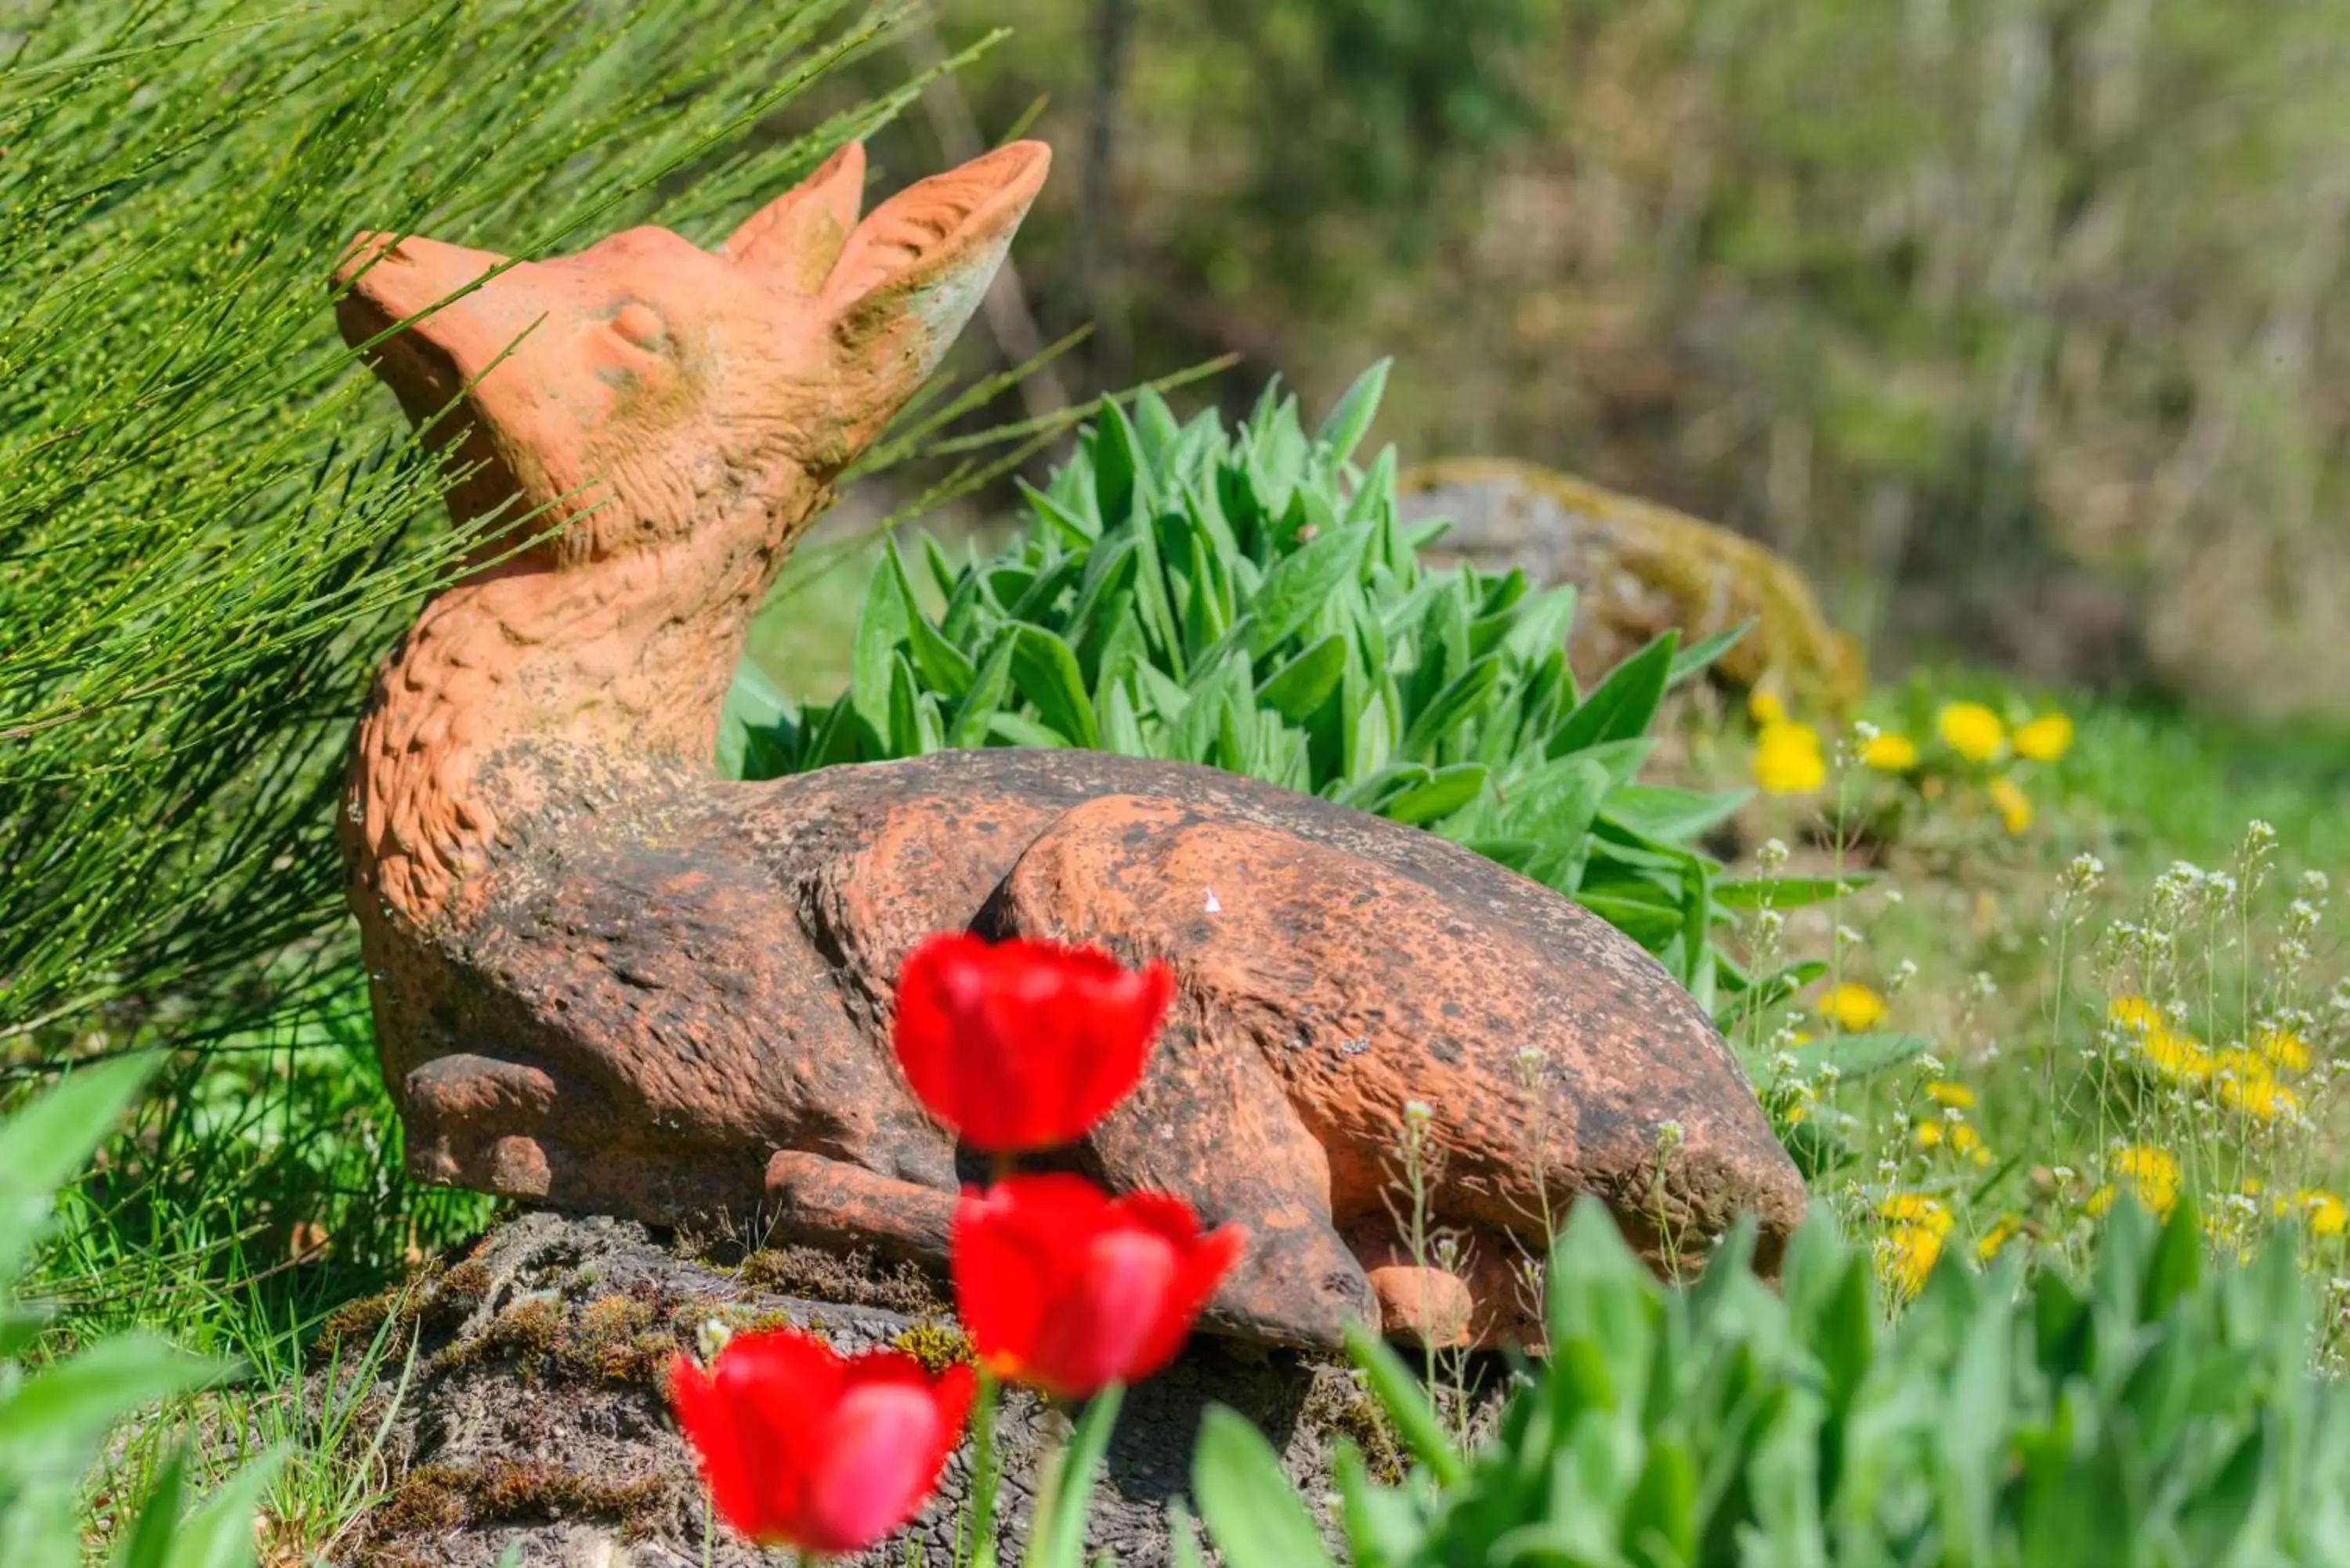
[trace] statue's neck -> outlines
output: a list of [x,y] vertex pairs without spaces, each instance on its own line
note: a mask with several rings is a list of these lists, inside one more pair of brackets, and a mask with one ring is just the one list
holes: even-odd
[[[455,884],[486,867],[504,821],[555,801],[559,781],[536,775],[517,756],[588,751],[613,763],[705,772],[711,764],[720,714],[751,620],[798,533],[823,498],[812,490],[802,503],[760,509],[738,526],[710,525],[683,539],[561,568],[525,560],[488,568],[437,595],[386,662],[358,734],[343,827],[355,877],[387,911],[421,921],[446,908]],[[504,756],[494,783],[484,770]]]

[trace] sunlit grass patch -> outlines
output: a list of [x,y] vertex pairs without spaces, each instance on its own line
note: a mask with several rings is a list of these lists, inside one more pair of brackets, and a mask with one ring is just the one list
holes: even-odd
[[[2299,1220],[2304,1267],[2324,1282],[2345,1277],[2350,1177],[2341,1082],[2350,1059],[2350,963],[2329,925],[2329,901],[2349,855],[2350,769],[2314,787],[2309,774],[2265,782],[2197,739],[2192,728],[2092,705],[2069,709],[1974,682],[1957,696],[1923,682],[1869,705],[1875,716],[1821,743],[1828,764],[1814,790],[1761,805],[1774,838],[1754,858],[1846,878],[1851,890],[1817,911],[1759,912],[1747,920],[1747,940],[1778,961],[1811,960],[1819,981],[1743,1043],[1760,1093],[1823,1199],[1875,1242],[1880,1270],[1898,1302],[1948,1260],[1974,1267],[2022,1248],[2043,1262],[2079,1268],[2124,1196],[2165,1214],[2192,1191],[2213,1253],[2250,1254],[2278,1220]],[[2120,782],[2113,753],[2168,765],[2163,780]],[[2289,826],[2238,815],[2223,839],[2212,818],[2247,802],[2272,807]],[[1780,711],[1748,731],[1757,767],[1774,729],[1802,722]],[[2159,832],[2119,816],[2161,796]]]

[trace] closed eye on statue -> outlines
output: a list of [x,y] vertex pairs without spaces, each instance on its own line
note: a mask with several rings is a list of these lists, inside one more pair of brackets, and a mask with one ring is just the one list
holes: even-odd
[[666,335],[664,323],[659,314],[640,302],[632,301],[620,307],[610,321],[614,331],[624,339],[641,348],[653,349],[661,346]]

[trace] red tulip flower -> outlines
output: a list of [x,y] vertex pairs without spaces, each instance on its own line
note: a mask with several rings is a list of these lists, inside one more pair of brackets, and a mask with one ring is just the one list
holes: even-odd
[[892,1043],[908,1083],[930,1112],[973,1147],[1005,1154],[1067,1144],[1081,1137],[1134,1087],[1174,992],[1173,975],[1162,962],[1131,971],[1100,950],[1018,939],[993,945],[973,935],[954,933],[928,938],[907,957],[898,981]]
[[740,1533],[763,1545],[786,1545],[816,1553],[846,1553],[871,1545],[906,1522],[928,1498],[958,1439],[975,1387],[972,1368],[959,1364],[935,1378],[912,1356],[891,1350],[843,1357],[822,1341],[788,1329],[744,1334],[729,1341],[707,1371],[682,1355],[674,1363],[671,1399],[680,1425],[699,1456],[716,1511]]
[[959,1314],[976,1352],[993,1374],[1066,1397],[1083,1397],[1151,1375],[1171,1360],[1222,1279],[1240,1256],[1245,1232],[1231,1225],[1203,1236],[1190,1207],[1173,1197],[1146,1192],[1112,1199],[1081,1177],[1058,1173],[1005,1177],[983,1192],[966,1187],[952,1223],[952,1269]]

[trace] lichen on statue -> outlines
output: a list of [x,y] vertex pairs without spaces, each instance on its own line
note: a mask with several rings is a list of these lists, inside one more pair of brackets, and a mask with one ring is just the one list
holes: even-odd
[[1866,691],[1866,666],[1857,642],[1828,623],[1797,567],[1761,544],[1719,525],[1536,464],[1503,459],[1465,458],[1422,462],[1398,479],[1402,515],[1418,521],[1444,516],[1453,526],[1428,550],[1431,559],[1467,558],[1491,573],[1520,568],[1538,584],[1572,583],[1581,591],[1569,658],[1578,680],[1589,685],[1652,637],[1678,628],[1685,646],[1752,623],[1713,668],[1731,683],[1743,689],[1765,687],[1806,707],[1846,714]]

